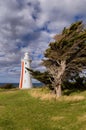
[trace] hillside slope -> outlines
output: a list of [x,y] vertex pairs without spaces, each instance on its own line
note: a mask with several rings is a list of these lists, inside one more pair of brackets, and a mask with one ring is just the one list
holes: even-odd
[[68,96],[63,96],[63,97],[56,100],[53,96],[51,98],[50,96],[52,95],[48,95],[48,92],[43,90],[43,89],[22,90],[13,89],[11,90],[0,90],[0,130],[86,130],[86,91],[82,92],[74,93],[72,95]]

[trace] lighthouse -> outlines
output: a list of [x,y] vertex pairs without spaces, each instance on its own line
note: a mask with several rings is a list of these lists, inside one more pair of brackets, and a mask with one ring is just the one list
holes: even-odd
[[30,72],[25,68],[29,68],[30,70],[31,59],[30,61],[29,54],[26,52],[24,55],[24,59],[21,60],[21,70],[20,81],[19,88],[22,89],[27,89],[32,88],[32,84]]

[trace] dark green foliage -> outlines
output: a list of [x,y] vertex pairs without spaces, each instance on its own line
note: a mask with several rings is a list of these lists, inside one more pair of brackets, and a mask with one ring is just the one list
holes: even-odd
[[78,21],[80,22],[77,22],[71,25],[70,27],[70,31],[72,31],[77,30],[79,25],[81,26],[82,25],[82,21]]
[[69,81],[67,80],[63,82],[62,87],[63,91],[64,89],[75,90],[73,89],[78,90],[86,90],[86,84],[85,77],[78,77],[73,80],[75,81]]
[[2,89],[10,89],[14,88],[13,84],[9,83],[6,84],[0,87]]
[[41,82],[51,89],[53,89],[52,84],[51,86],[50,76],[48,72],[49,71],[41,72],[39,71],[26,68],[29,72],[30,70],[30,72],[34,79],[35,79]]
[[[72,77],[73,73],[78,73],[82,71],[82,70],[86,68],[86,31],[85,27],[82,22],[83,21],[79,21],[74,23],[68,28],[64,28],[62,32],[62,34],[56,35],[55,38],[55,42],[53,42],[49,44],[49,48],[45,51],[45,57],[48,59],[43,62],[43,63],[46,67],[46,68],[50,67],[51,62],[54,66],[55,65],[55,61],[57,62],[58,60],[59,64],[62,60],[65,60],[66,62],[66,68],[64,74],[64,78]],[[58,69],[58,65],[56,65],[57,67]]]

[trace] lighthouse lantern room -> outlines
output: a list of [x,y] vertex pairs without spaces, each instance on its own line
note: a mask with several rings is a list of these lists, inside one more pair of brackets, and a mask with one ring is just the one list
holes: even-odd
[[20,81],[19,88],[22,89],[27,89],[32,88],[32,82],[30,72],[26,69],[29,68],[30,70],[30,65],[31,61],[29,57],[28,53],[25,53],[24,55],[24,59],[21,60],[21,70]]

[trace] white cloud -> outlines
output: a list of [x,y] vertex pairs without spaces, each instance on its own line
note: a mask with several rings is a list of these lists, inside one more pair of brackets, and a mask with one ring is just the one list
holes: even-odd
[[5,0],[7,1],[0,0],[0,72],[1,70],[0,79],[0,83],[3,79],[3,77],[6,79],[6,74],[9,74],[9,79],[8,77],[7,81],[10,81],[10,77],[11,77],[11,81],[13,81],[13,77],[18,83],[19,79],[20,63],[21,57],[23,57],[24,52],[29,51],[31,56],[33,60],[32,65],[34,68],[44,70],[39,65],[43,56],[43,54],[45,50],[48,46],[48,44],[52,39],[54,35],[55,34],[60,32],[65,26],[69,26],[70,24],[78,19],[82,19],[82,20],[86,21],[86,9],[85,4],[86,6],[86,0],[75,0],[77,1],[69,0],[20,0]]

